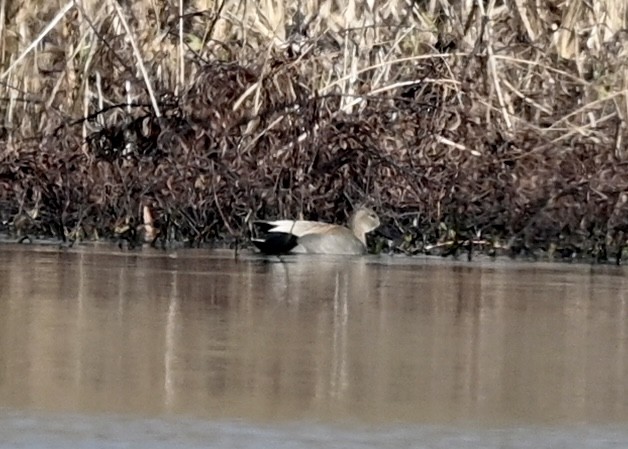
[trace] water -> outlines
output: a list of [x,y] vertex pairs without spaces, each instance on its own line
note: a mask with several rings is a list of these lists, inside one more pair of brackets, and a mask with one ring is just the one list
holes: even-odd
[[500,262],[454,262],[437,259],[296,257],[266,259],[246,253],[236,260],[229,251],[185,250],[169,253],[152,250],[129,252],[102,245],[62,251],[52,246],[1,245],[0,258],[0,447],[214,447],[273,448],[279,447],[556,448],[628,448],[628,287],[624,267]]

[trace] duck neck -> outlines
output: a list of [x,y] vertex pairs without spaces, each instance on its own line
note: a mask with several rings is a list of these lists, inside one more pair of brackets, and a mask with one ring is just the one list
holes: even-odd
[[351,228],[354,234],[359,241],[366,247],[366,231],[354,221],[352,221],[351,226]]

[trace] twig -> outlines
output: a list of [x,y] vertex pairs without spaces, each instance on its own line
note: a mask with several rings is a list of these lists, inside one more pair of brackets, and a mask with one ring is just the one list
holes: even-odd
[[129,26],[117,1],[118,0],[111,0],[111,1],[122,24],[129,38],[135,55],[151,100],[152,106],[157,117],[161,117],[161,113],[146,69],[140,52],[132,32]]
[[[487,42],[488,63],[491,74],[503,118],[507,128],[511,130],[512,126],[509,116],[500,84],[500,80],[497,74],[492,41],[492,31],[491,20],[484,9],[483,0],[477,0],[478,7],[483,19],[486,23],[485,31],[487,35]],[[490,0],[488,11],[491,12],[494,5],[494,0]]]
[[57,24],[74,5],[74,0],[70,0],[57,14],[48,24],[37,37],[18,57],[0,76],[0,80],[4,79],[24,58],[32,50],[38,45],[41,41]]

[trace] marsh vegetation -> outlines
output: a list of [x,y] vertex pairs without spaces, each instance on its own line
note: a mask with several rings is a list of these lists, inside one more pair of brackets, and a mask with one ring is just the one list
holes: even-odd
[[282,216],[341,222],[357,204],[374,207],[394,234],[393,249],[407,253],[475,251],[591,257],[600,260],[621,256],[628,215],[628,169],[626,149],[628,102],[628,5],[622,0],[453,1],[331,0],[65,1],[26,0],[0,2],[0,118],[0,221],[4,232],[56,237],[65,240],[112,238],[141,224],[144,211],[149,208],[162,238],[193,243],[246,240],[253,220]]

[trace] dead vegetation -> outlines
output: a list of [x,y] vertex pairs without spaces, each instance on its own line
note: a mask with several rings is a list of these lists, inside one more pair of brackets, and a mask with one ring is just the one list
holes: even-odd
[[405,253],[477,251],[619,260],[628,228],[628,165],[626,149],[628,102],[628,8],[623,1],[457,2],[390,2],[321,0],[241,2],[225,0],[175,3],[53,2],[41,8],[33,1],[5,4],[0,83],[3,126],[0,138],[0,220],[5,231],[73,240],[122,237],[133,242],[143,239],[142,216],[149,207],[162,241],[202,242],[247,240],[251,220],[280,216],[342,221],[357,204],[373,205],[396,236],[392,247]]

